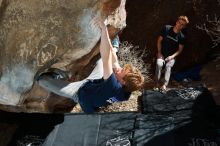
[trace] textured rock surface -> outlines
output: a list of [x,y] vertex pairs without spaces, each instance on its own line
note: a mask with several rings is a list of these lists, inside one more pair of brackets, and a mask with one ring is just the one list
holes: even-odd
[[[219,78],[220,70],[220,59],[218,56],[216,59],[210,62],[205,65],[204,66],[201,72],[202,80],[207,87],[211,92],[217,105],[220,105],[220,76]],[[215,56],[217,54],[216,52]],[[218,53],[219,54],[220,56],[220,53]]]
[[[74,67],[82,68],[87,65],[89,66],[90,61],[98,52],[98,47],[95,47],[100,37],[99,29],[92,26],[90,22],[94,16],[98,16],[106,20],[106,24],[111,24],[111,36],[116,31],[125,27],[126,13],[124,8],[126,0],[78,0],[74,1],[48,0],[31,0],[33,1],[25,0],[0,0],[0,70],[1,74],[0,87],[0,108],[9,111],[45,111],[45,103],[52,95],[34,84],[34,78],[38,72],[42,72],[52,67],[61,69],[67,71],[70,75],[74,75]],[[33,106],[37,108],[33,110]],[[78,61],[83,58],[83,61]]]

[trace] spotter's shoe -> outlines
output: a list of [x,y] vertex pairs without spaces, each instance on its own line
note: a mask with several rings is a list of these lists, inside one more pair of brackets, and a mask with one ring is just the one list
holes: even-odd
[[167,92],[167,88],[164,84],[160,89],[160,92],[165,94]]

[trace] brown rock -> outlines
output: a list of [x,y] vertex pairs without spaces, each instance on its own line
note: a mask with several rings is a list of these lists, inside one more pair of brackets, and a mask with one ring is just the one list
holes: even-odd
[[204,66],[201,72],[202,80],[205,84],[207,87],[211,92],[217,105],[220,105],[220,76],[219,78],[220,72],[220,58],[219,58],[215,59],[215,60],[208,63]]
[[[98,54],[98,50],[97,43],[100,37],[100,33],[98,28],[93,28],[90,23],[91,19],[95,16],[99,16],[114,28],[111,33],[112,36],[117,30],[125,27],[126,14],[124,9],[126,0],[80,0],[76,1],[46,0],[21,0],[0,0],[0,70],[1,74],[0,87],[0,109],[8,111],[29,112],[48,112],[48,107],[45,105],[50,105],[50,111],[54,111],[51,106],[55,101],[57,99],[47,101],[53,95],[35,85],[34,79],[39,73],[43,72],[49,68],[58,68],[68,72],[71,77],[77,73],[80,79],[86,74],[80,74],[80,69],[89,65],[94,56]],[[64,107],[67,102],[64,102]]]

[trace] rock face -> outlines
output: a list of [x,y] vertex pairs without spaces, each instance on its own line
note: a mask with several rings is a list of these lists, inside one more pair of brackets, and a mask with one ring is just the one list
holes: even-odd
[[[97,43],[100,37],[100,33],[99,29],[92,26],[90,22],[93,17],[96,16],[106,19],[106,24],[110,24],[111,28],[110,35],[114,34],[118,30],[124,28],[126,24],[125,0],[78,0],[72,1],[50,0],[21,0],[0,0],[0,73],[0,109],[10,111],[21,111],[25,112],[38,111],[42,112],[48,111],[48,107],[52,108],[49,100],[52,96],[58,98],[38,87],[35,83],[35,79],[40,73],[45,71],[50,68],[57,68],[66,71],[70,77],[76,73],[76,69],[82,68],[89,65],[93,57],[98,54],[98,47]],[[80,79],[80,70],[77,70]],[[51,103],[57,103],[52,100]]]
[[216,52],[215,51],[216,58],[214,58],[214,60],[209,62],[206,64],[204,66],[200,74],[201,74],[203,82],[204,82],[207,87],[211,92],[214,98],[216,104],[219,105],[220,105],[220,76],[219,78],[220,70],[220,51]]
[[197,25],[198,26],[202,25],[207,22],[206,18],[207,14],[212,21],[215,15],[219,17],[220,15],[219,7],[220,7],[219,1],[215,0],[206,1],[202,0],[191,0],[187,1],[181,0],[172,1],[166,0],[157,0],[153,1],[139,0],[134,1],[132,0],[128,0],[126,4],[126,10],[128,14],[127,19],[127,26],[124,30],[120,38],[134,44],[135,45],[139,45],[141,49],[147,48],[148,54],[145,61],[152,64],[153,73],[154,73],[156,48],[156,41],[159,33],[163,25],[169,24],[174,25],[176,20],[178,16],[183,15],[188,15],[190,23],[186,29],[187,35],[187,43],[183,52],[178,58],[176,63],[174,69],[179,70],[187,68],[185,67],[190,67],[196,63],[202,63],[206,58],[206,54],[211,50],[216,49],[220,46],[211,49],[212,45],[210,38],[204,31],[197,29]]

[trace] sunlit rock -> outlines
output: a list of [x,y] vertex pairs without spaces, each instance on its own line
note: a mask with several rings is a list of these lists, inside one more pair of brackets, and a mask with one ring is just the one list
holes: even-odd
[[[74,67],[81,68],[89,64],[91,59],[98,54],[98,50],[97,43],[100,37],[100,30],[92,25],[91,21],[93,17],[100,17],[105,20],[106,24],[110,24],[112,29],[110,33],[112,36],[117,31],[125,27],[126,14],[125,9],[125,0],[76,0],[72,1],[50,0],[9,0],[0,0],[0,76],[0,109],[8,111],[41,112],[48,112],[48,101],[53,95],[42,89],[35,84],[35,80],[40,73],[44,72],[50,68],[56,68],[61,69],[66,72],[71,79],[75,72]],[[82,60],[85,55],[88,58]],[[53,107],[49,106],[52,110]]]

